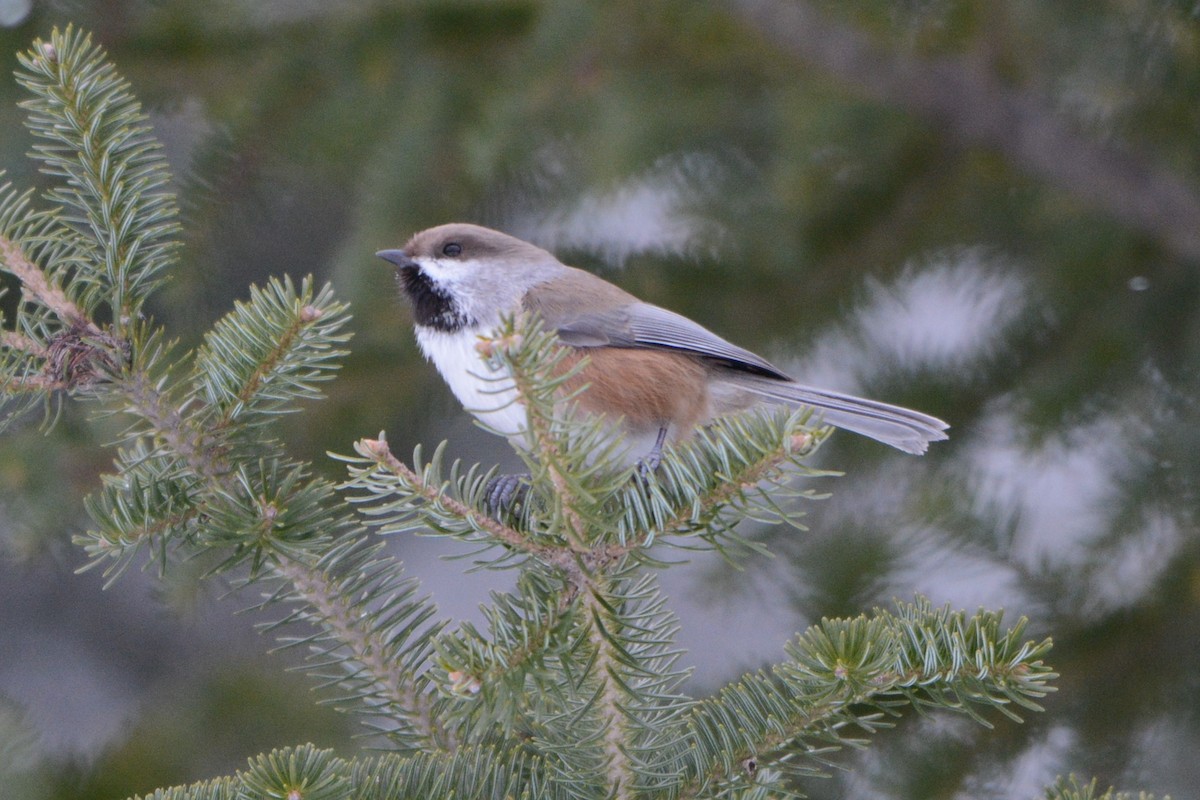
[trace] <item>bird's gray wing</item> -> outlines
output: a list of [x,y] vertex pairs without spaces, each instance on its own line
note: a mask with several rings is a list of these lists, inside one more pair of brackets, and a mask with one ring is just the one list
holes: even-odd
[[667,350],[688,353],[733,370],[783,380],[791,380],[786,374],[756,354],[732,344],[684,316],[641,301],[618,287],[582,270],[563,267],[557,276],[527,292],[523,304],[526,309],[537,313],[546,325],[555,329],[562,343],[577,347],[610,347]]
[[577,347],[595,347],[600,346],[670,350],[689,353],[731,369],[789,381],[789,376],[759,356],[731,343],[684,316],[650,304],[637,301],[603,312],[582,314],[569,319],[545,320],[555,327],[562,342]]

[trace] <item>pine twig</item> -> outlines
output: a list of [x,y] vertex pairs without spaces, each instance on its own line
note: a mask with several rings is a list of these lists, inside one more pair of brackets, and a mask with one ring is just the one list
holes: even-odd
[[635,772],[629,755],[625,749],[629,739],[627,728],[627,716],[623,706],[627,700],[616,675],[620,656],[611,640],[611,632],[606,632],[603,620],[605,616],[610,616],[599,594],[602,584],[600,579],[588,576],[589,586],[583,597],[590,627],[588,639],[595,651],[594,671],[602,685],[596,700],[604,732],[602,741],[607,765],[608,790],[616,800],[632,799],[635,782]]
[[335,638],[349,649],[354,661],[362,665],[371,676],[373,685],[382,698],[399,709],[416,734],[434,750],[452,752],[457,745],[453,737],[433,718],[433,695],[419,692],[411,681],[404,680],[400,671],[383,659],[388,647],[377,631],[369,627],[322,571],[295,559],[279,559],[273,566],[274,570],[292,586],[297,596],[314,609]]
[[99,329],[91,322],[80,308],[68,299],[64,291],[52,283],[42,270],[29,259],[19,245],[6,237],[0,235],[0,255],[3,259],[6,269],[19,279],[24,295],[42,304],[55,313],[62,322],[69,327],[85,327],[89,333],[100,334]]
[[393,454],[385,438],[371,439],[364,438],[355,443],[354,448],[359,454],[374,461],[379,467],[395,476],[410,487],[413,492],[428,502],[436,502],[445,507],[449,513],[469,522],[507,547],[537,558],[545,563],[552,564],[559,560],[557,549],[537,544],[517,530],[474,508],[445,494],[440,487],[426,484],[422,477]]
[[0,334],[0,346],[21,351],[38,358],[45,358],[48,354],[47,349],[37,342],[15,331],[3,330]]

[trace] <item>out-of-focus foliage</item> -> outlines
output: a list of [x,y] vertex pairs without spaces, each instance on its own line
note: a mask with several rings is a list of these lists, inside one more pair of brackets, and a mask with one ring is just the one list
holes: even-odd
[[[1198,264],[1156,235],[1114,218],[1101,202],[917,111],[766,41],[734,4],[611,2],[173,2],[64,0],[37,5],[0,34],[0,59],[69,18],[94,31],[142,98],[177,176],[189,242],[149,312],[183,322],[194,340],[252,283],[277,273],[331,277],[355,311],[355,352],[325,401],[285,430],[295,452],[315,458],[384,427],[396,448],[440,437],[463,418],[415,349],[386,271],[369,256],[429,224],[468,218],[536,239],[649,299],[687,314],[811,381],[918,407],[952,422],[951,440],[918,461],[839,435],[823,451],[823,467],[849,470],[834,499],[811,513],[808,533],[761,530],[781,558],[757,572],[696,571],[722,595],[682,618],[697,644],[735,631],[703,627],[715,609],[759,602],[799,623],[921,591],[956,605],[1003,604],[1056,635],[1056,666],[1068,678],[1043,719],[985,736],[956,725],[916,723],[864,758],[852,782],[813,783],[813,796],[937,797],[1035,795],[1059,771],[1100,776],[1100,782],[1181,795],[1199,783],[1200,711],[1200,542],[1195,511],[1200,480]],[[1163,0],[1074,4],[882,0],[863,4],[811,3],[828,19],[907,59],[959,59],[1005,88],[1037,99],[1036,109],[1092,147],[1115,148],[1200,192],[1200,19],[1194,2]],[[197,630],[186,646],[147,621],[145,605],[107,599],[137,619],[121,662],[91,644],[97,636],[64,619],[72,561],[62,543],[83,524],[78,499],[107,467],[68,408],[56,434],[73,433],[79,447],[65,452],[32,428],[5,439],[0,457],[0,538],[25,560],[3,565],[4,612],[0,656],[0,691],[29,706],[40,640],[26,637],[31,608],[66,643],[62,664],[87,653],[98,683],[124,698],[174,673],[163,653],[226,648],[227,633]],[[36,181],[28,171],[13,82],[0,81],[0,155],[18,184]],[[199,752],[174,775],[119,789],[125,792],[225,771]],[[697,678],[715,685],[747,663],[714,662]],[[188,574],[169,575],[172,598],[193,596]],[[496,457],[504,446],[477,436],[476,452]],[[753,611],[740,630],[769,627]],[[98,738],[118,752],[124,731]],[[778,658],[760,646],[748,663]],[[94,603],[93,585],[74,589]]]

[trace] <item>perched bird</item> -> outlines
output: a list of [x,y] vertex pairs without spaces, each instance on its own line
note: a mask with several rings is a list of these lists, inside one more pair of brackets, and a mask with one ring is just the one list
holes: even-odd
[[729,342],[682,315],[645,302],[593,274],[563,264],[547,251],[501,232],[472,224],[450,223],[416,233],[401,249],[383,250],[376,254],[395,265],[400,288],[414,306],[416,339],[463,406],[492,429],[512,437],[524,432],[525,411],[485,376],[490,372],[476,346],[481,335],[489,335],[507,314],[535,311],[563,343],[589,359],[569,389],[587,386],[576,401],[581,410],[621,419],[627,436],[654,442],[647,459],[653,467],[667,438],[682,439],[713,418],[763,402],[815,407],[825,423],[873,438],[909,453],[922,454],[930,442],[946,439],[947,424],[925,413],[800,384],[763,358]]

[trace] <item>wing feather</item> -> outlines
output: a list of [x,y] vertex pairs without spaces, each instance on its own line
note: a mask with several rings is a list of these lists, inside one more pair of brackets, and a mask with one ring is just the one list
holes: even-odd
[[730,369],[783,380],[792,379],[760,356],[731,343],[684,316],[642,301],[614,285],[585,271],[565,266],[560,274],[528,292],[524,301],[525,308],[538,313],[546,324],[555,328],[562,343],[577,347],[606,347],[660,349],[684,352],[718,363]]

